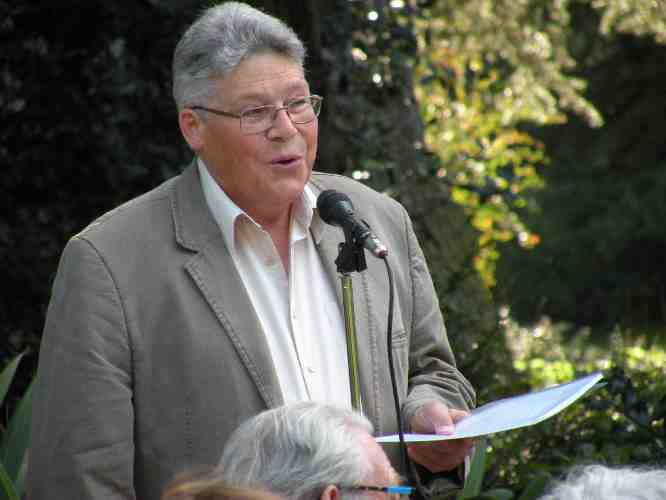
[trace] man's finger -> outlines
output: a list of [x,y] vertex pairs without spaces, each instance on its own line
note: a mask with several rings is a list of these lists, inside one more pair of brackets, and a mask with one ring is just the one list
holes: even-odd
[[409,446],[408,451],[410,458],[425,467],[432,472],[438,472],[452,470],[461,463],[472,448],[473,444],[473,439],[461,439],[459,440],[441,441],[432,443],[414,444]]
[[454,428],[454,421],[447,406],[439,401],[431,401],[424,404],[416,413],[412,420],[411,427],[414,432],[421,433],[452,434]]

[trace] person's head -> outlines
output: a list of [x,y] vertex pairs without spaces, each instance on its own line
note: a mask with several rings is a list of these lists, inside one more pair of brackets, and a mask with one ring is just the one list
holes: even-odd
[[[305,48],[294,31],[281,21],[243,3],[227,2],[208,9],[188,28],[176,47],[173,62],[173,95],[178,109],[180,128],[188,144],[204,162],[213,176],[233,201],[252,215],[266,216],[277,209],[284,211],[300,195],[310,175],[316,155],[319,99],[310,99],[311,92],[304,71]],[[256,110],[264,106],[275,106],[273,110]]]
[[192,471],[181,474],[172,480],[165,489],[160,500],[281,500],[280,498],[266,491],[257,489],[237,487],[232,486],[211,471],[205,471]]
[[552,484],[547,493],[539,500],[654,500],[666,498],[666,470],[660,469],[631,467],[627,466],[614,468],[602,465],[587,465],[573,468],[565,478]]
[[373,429],[371,423],[361,414],[328,405],[305,402],[280,407],[266,411],[247,421],[234,432],[225,446],[219,466],[223,477],[232,484],[245,487],[263,488],[291,500],[327,500],[373,498],[380,500],[388,498],[384,492],[355,489],[360,486],[384,487],[399,485],[399,478],[382,449],[371,435]]

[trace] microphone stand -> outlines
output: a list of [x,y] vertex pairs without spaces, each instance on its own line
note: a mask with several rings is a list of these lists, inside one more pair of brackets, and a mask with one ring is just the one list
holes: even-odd
[[352,408],[357,411],[363,413],[361,397],[358,363],[358,357],[355,322],[352,279],[350,273],[364,271],[367,267],[363,247],[357,244],[351,232],[345,229],[345,242],[339,243],[339,254],[335,261],[341,282],[342,295],[346,334],[347,352]]
[[[339,244],[339,254],[335,261],[341,282],[346,335],[352,409],[363,413],[358,370],[358,359],[353,299],[352,279],[350,273],[355,272],[361,272],[367,269],[365,250],[357,234],[344,227],[345,241]],[[382,258],[386,267],[389,283],[389,309],[387,329],[387,348],[392,388],[393,392],[402,460],[406,473],[422,500],[429,500],[430,496],[423,486],[414,465],[408,456],[406,443],[404,439],[403,426],[392,353],[393,282],[393,276],[385,254]]]

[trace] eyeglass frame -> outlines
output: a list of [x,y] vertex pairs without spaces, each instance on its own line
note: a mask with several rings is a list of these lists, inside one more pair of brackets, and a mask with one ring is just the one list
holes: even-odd
[[[300,125],[310,123],[318,117],[321,110],[321,104],[324,97],[313,94],[295,99],[286,103],[282,106],[272,105],[273,104],[244,109],[239,114],[198,105],[188,106],[189,109],[206,111],[217,115],[239,119],[239,126],[240,130],[243,135],[253,135],[262,133],[270,129],[273,125],[279,111],[285,110],[290,120],[293,124]],[[244,114],[259,109],[264,109],[267,108],[273,108],[270,125],[266,128],[262,130],[254,132],[245,132],[242,125]],[[298,101],[308,99],[314,113],[314,117],[308,121],[302,122],[295,122],[289,111],[289,106]]]
[[396,485],[383,487],[377,486],[356,485],[354,486],[344,486],[336,485],[341,490],[348,490],[355,491],[353,490],[370,491],[378,491],[402,496],[403,495],[410,495],[414,492],[416,488],[411,486]]

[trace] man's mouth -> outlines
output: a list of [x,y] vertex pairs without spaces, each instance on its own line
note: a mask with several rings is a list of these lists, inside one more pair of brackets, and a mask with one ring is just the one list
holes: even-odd
[[302,157],[298,155],[281,155],[270,160],[272,165],[288,167],[294,165],[300,161]]

